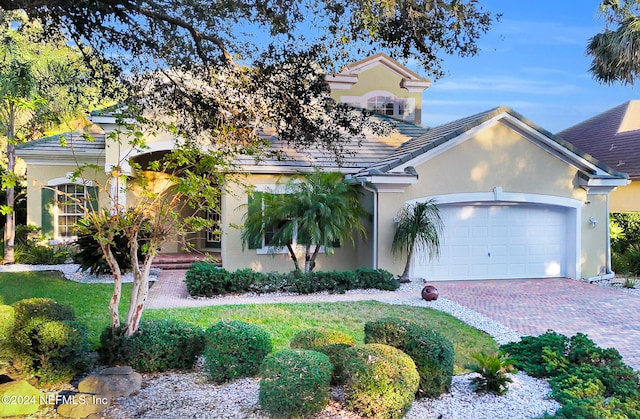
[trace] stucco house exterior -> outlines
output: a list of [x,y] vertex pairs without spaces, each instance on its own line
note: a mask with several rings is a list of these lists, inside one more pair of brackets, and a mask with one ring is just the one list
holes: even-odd
[[[312,171],[316,168],[340,171],[362,191],[362,202],[369,215],[364,221],[369,234],[352,245],[346,242],[331,255],[318,256],[316,270],[349,269],[364,266],[386,269],[397,274],[403,270],[404,261],[393,257],[390,250],[397,212],[403,205],[434,198],[439,206],[445,225],[441,256],[437,261],[429,262],[417,255],[413,262],[413,276],[426,278],[430,281],[460,279],[571,277],[586,278],[611,275],[608,226],[609,196],[612,191],[628,183],[627,175],[616,171],[529,121],[511,109],[499,107],[433,128],[421,126],[422,94],[431,83],[383,54],[376,54],[327,77],[334,99],[374,110],[394,126],[393,133],[383,137],[370,134],[353,142],[343,164],[338,165],[332,157],[321,150],[286,150],[276,137],[271,138],[271,146],[283,150],[288,158],[258,161],[246,157],[238,160],[248,174],[244,182],[253,185],[258,192],[270,192],[279,180],[296,173]],[[91,185],[72,184],[67,174],[74,170],[73,159],[89,160],[106,169],[100,175],[106,177],[117,158],[131,152],[109,143],[107,134],[116,127],[113,118],[97,115],[93,120],[95,141],[88,142],[79,135],[66,137],[73,144],[74,156],[54,138],[47,138],[20,146],[17,152],[28,164],[28,222],[36,224],[55,237],[62,237],[74,215],[58,212],[54,192],[43,189],[42,184],[92,197]],[[213,236],[204,232],[193,240],[197,249],[219,248],[223,267],[230,270],[249,267],[261,271],[286,271],[292,268],[286,252],[275,253],[266,240],[243,250],[240,227],[249,196],[243,187],[231,185],[232,192],[222,197],[220,213],[216,215],[222,234]],[[150,140],[148,153],[165,150],[173,146],[171,137],[160,137]],[[179,243],[162,250],[168,252],[181,251]],[[122,202],[136,198],[128,195]]]
[[610,195],[610,212],[635,212],[640,211],[640,100],[631,100],[557,133],[560,137],[593,156],[615,170],[627,173],[631,182],[629,186],[613,190]]

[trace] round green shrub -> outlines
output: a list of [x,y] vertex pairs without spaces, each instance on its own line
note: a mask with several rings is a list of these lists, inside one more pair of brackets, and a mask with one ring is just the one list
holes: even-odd
[[290,348],[306,349],[320,352],[328,356],[334,367],[332,377],[332,384],[338,385],[344,382],[344,369],[343,365],[344,351],[347,348],[355,345],[355,339],[349,335],[341,332],[321,328],[304,330],[299,332],[294,336],[290,342]]
[[116,329],[115,334],[111,327],[107,327],[101,336],[101,347],[99,351],[101,362],[107,365],[126,364],[141,372],[159,372],[171,370],[187,370],[192,369],[199,355],[203,352],[204,344],[204,331],[198,327],[182,322],[169,319],[152,319],[142,321],[137,332],[129,337],[123,336],[124,328]]
[[12,306],[8,305],[0,305],[0,360],[8,358],[7,350],[7,346],[10,342],[12,335],[15,322],[15,310]]
[[214,382],[223,382],[237,378],[257,375],[263,360],[272,350],[272,344],[269,334],[257,325],[250,324],[239,321],[221,321],[207,329],[205,333],[205,344],[204,355],[206,368]]
[[264,360],[261,367],[261,375],[259,401],[264,410],[275,417],[308,417],[320,412],[327,405],[329,400],[330,381],[333,366],[326,355],[316,351],[285,349],[269,355]]
[[35,376],[42,383],[50,383],[68,381],[75,375],[85,371],[90,364],[88,354],[89,348],[86,330],[84,326],[74,321],[75,317],[72,309],[51,299],[43,298],[34,298],[15,302],[12,306],[14,310],[14,325],[12,329],[5,349],[13,369],[19,374]]
[[347,407],[366,417],[400,418],[404,416],[410,408],[419,384],[420,378],[413,360],[399,349],[384,344],[366,344],[347,348],[344,352],[345,356],[344,363],[346,380],[344,385]]
[[219,267],[215,264],[207,262],[198,262],[193,264],[191,268],[185,273],[185,282],[190,295],[193,296],[202,296],[209,297],[226,293],[231,282],[230,272],[224,269]]
[[455,354],[453,344],[441,333],[405,319],[384,318],[365,324],[365,343],[379,343],[393,346],[401,350],[411,357],[415,363],[420,376],[420,382],[417,397],[436,397],[450,390],[453,374]]

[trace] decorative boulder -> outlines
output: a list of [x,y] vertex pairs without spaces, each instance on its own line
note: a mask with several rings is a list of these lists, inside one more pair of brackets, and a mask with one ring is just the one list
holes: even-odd
[[141,389],[142,379],[141,375],[133,370],[129,365],[122,367],[116,367],[106,368],[97,374],[91,375],[82,380],[78,385],[79,392],[100,395],[109,398],[125,397],[137,392]]
[[75,393],[69,392],[65,394],[60,394],[59,399],[63,402],[55,409],[60,416],[71,418],[85,418],[98,413],[106,409],[110,404],[110,399],[106,397],[98,395],[82,393]]
[[422,298],[423,299],[427,301],[437,300],[439,295],[438,291],[435,286],[430,285],[428,285],[424,287],[423,288],[421,292]]
[[22,380],[20,381],[14,381],[0,384],[0,397],[2,400],[0,403],[0,417],[29,415],[35,413],[39,410],[41,399],[44,395],[44,393],[32,386],[26,381]]

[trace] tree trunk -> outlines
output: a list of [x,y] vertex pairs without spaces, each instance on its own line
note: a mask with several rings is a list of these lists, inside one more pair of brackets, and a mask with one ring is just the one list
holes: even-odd
[[294,264],[296,272],[301,270],[299,264],[298,260],[295,254],[295,252],[291,244],[287,244],[287,248],[289,252],[291,258]]
[[109,244],[101,244],[101,248],[113,275],[114,283],[114,288],[112,297],[109,304],[109,308],[111,317],[111,322],[112,330],[114,330],[120,326],[119,305],[122,293],[122,277],[121,270],[112,252]]
[[126,336],[130,336],[137,332],[149,292],[149,276],[151,265],[155,256],[158,245],[154,240],[150,240],[148,252],[141,268],[138,256],[138,232],[129,237],[130,243],[130,251],[133,273],[133,288],[131,294],[129,307],[126,319],[127,325]]
[[9,114],[7,124],[7,175],[12,177],[6,191],[6,198],[8,210],[6,216],[4,234],[4,245],[3,264],[11,264],[15,263],[14,245],[15,243],[15,188],[14,183],[15,159],[16,161],[14,140],[15,134],[15,112],[14,105],[10,105]]
[[312,272],[314,269],[316,265],[316,263],[315,263],[318,253],[319,253],[320,245],[315,245],[315,248],[310,260],[309,265],[309,272]]
[[410,248],[408,253],[407,258],[406,264],[403,272],[399,278],[399,282],[403,283],[407,283],[411,282],[409,278],[409,274],[413,252],[413,248]]

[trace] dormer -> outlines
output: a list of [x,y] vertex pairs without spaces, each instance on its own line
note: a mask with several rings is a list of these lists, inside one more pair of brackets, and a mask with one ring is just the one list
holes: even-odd
[[338,73],[326,75],[326,80],[331,88],[333,98],[338,102],[347,103],[355,107],[365,108],[387,116],[417,124],[421,124],[422,92],[431,85],[430,80],[423,78],[385,54],[379,53],[347,66]]

